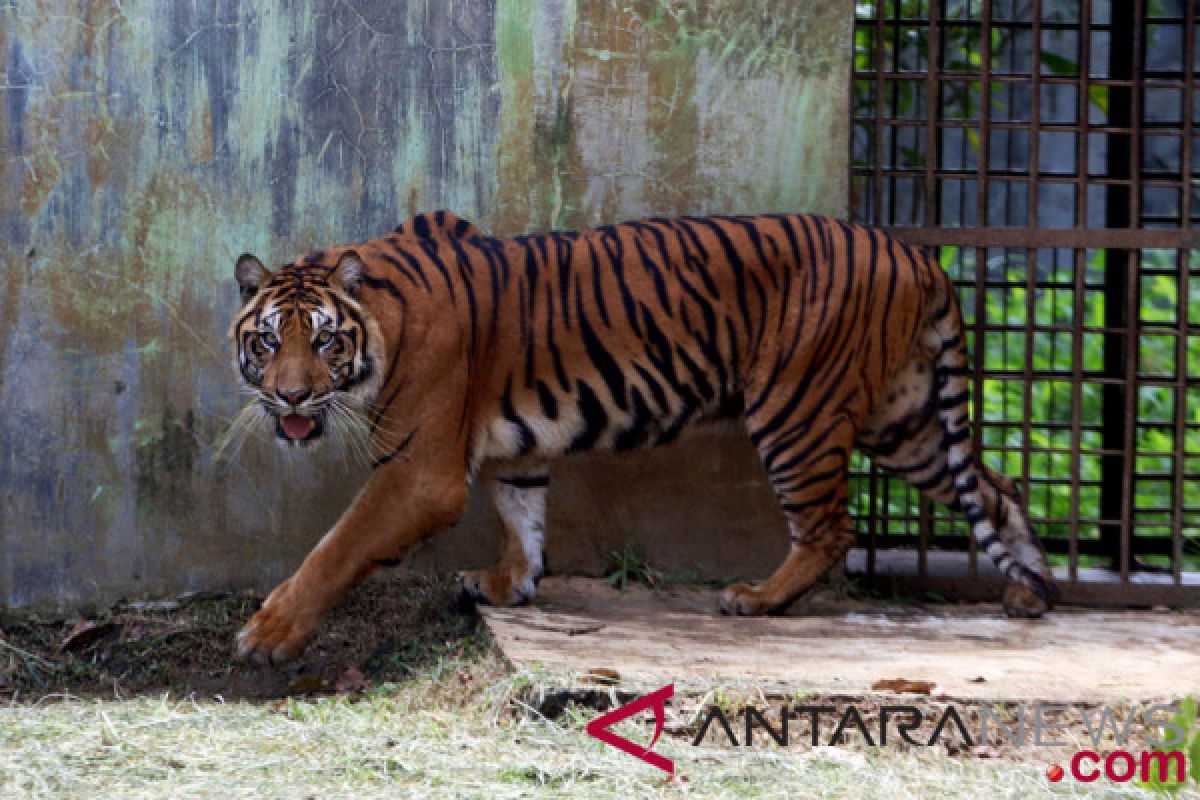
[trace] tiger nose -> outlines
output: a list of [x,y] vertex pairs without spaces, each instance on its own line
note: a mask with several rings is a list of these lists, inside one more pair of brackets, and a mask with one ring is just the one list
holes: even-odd
[[298,405],[308,398],[311,394],[311,390],[306,388],[302,388],[291,390],[277,390],[277,394],[284,400],[293,406]]

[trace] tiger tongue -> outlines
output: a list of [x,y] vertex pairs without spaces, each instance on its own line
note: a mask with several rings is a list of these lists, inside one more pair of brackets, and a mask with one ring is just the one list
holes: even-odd
[[297,440],[302,440],[308,437],[312,432],[316,424],[313,419],[299,414],[292,413],[282,417],[280,421],[284,432],[290,439]]

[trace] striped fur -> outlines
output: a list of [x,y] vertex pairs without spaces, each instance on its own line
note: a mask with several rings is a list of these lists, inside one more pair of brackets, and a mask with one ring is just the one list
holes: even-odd
[[[369,421],[375,472],[357,502],[242,634],[242,650],[252,657],[293,656],[316,626],[296,608],[323,610],[374,565],[390,560],[461,513],[465,484],[477,475],[492,485],[510,541],[500,566],[465,576],[464,587],[479,600],[509,604],[527,600],[540,573],[547,460],[586,450],[622,451],[669,442],[691,423],[723,416],[742,416],[788,519],[792,548],[780,569],[760,586],[733,585],[722,596],[723,610],[747,615],[780,609],[791,602],[847,551],[852,541],[846,474],[851,451],[858,446],[930,496],[964,511],[982,547],[1023,593],[1012,613],[1041,613],[1055,594],[1049,569],[1012,484],[979,464],[971,450],[962,323],[951,281],[933,260],[879,231],[813,215],[791,214],[642,220],[590,230],[493,238],[448,211],[418,216],[379,240],[317,252],[269,277],[249,299],[239,319],[253,319],[267,298],[295,298],[296,307],[310,307],[314,295],[360,308],[366,327],[356,340],[377,351],[378,385],[362,406]],[[346,291],[339,276],[348,261],[358,268],[354,291]],[[247,343],[234,329],[241,360]]]

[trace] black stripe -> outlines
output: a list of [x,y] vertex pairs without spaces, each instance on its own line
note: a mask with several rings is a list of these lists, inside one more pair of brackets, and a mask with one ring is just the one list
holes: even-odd
[[[721,294],[707,267],[709,255],[693,229],[685,223],[684,219],[675,219],[670,222],[671,228],[675,230],[684,254],[685,263],[700,277],[709,296],[716,300],[720,300]],[[698,257],[692,254],[688,247],[689,241],[695,250],[699,253]]]
[[[599,265],[599,258],[591,239],[585,239],[589,253],[592,276],[592,296],[605,326],[611,328],[612,324],[605,304],[601,273]],[[577,294],[581,296],[577,304],[582,308],[582,281],[577,287]]]
[[412,220],[412,226],[414,234],[422,239],[430,238],[432,234],[427,216],[424,214],[418,214]]
[[[410,252],[405,248],[393,243],[396,248],[397,253],[420,278],[428,291],[432,292],[432,287],[427,278],[421,260]],[[451,295],[453,300],[453,287],[450,287]]]
[[939,451],[934,453],[928,458],[923,461],[916,464],[903,464],[891,465],[881,462],[881,466],[893,473],[903,475],[922,471],[933,465],[935,461],[942,457],[942,453]]
[[691,376],[693,384],[701,399],[710,401],[716,399],[716,394],[708,377],[683,346],[677,344],[675,348],[676,353],[688,372]]
[[596,368],[600,376],[606,385],[617,407],[623,411],[628,409],[628,400],[624,373],[618,363],[600,341],[590,323],[584,315],[581,300],[578,307],[579,327],[588,358]]
[[512,378],[510,373],[501,402],[501,408],[502,416],[516,428],[519,437],[518,454],[525,455],[532,451],[536,443],[534,434],[525,421],[517,414],[513,405],[511,396]]
[[961,444],[969,439],[970,433],[969,428],[965,428],[956,432],[952,432],[948,431],[944,433],[943,440],[944,446],[951,447]]
[[786,513],[795,514],[801,513],[812,508],[822,506],[826,506],[836,497],[837,488],[833,488],[811,500],[803,502],[783,503],[782,508]]
[[978,542],[979,548],[986,552],[992,548],[993,546],[998,544],[1003,546],[997,534],[993,532],[982,538]]
[[[665,282],[661,271],[643,245],[640,239],[635,234],[634,245],[644,269],[651,278],[662,309],[669,313],[671,309],[670,303]],[[635,230],[641,230],[642,226],[635,225]]]
[[970,460],[969,458],[958,464],[948,462],[947,467],[951,473],[957,476],[969,468],[970,464]]
[[391,461],[407,448],[418,429],[414,428],[394,449],[384,456],[374,461],[371,468],[377,468],[386,464]]
[[944,409],[951,409],[966,405],[969,399],[969,390],[964,390],[951,396],[939,396],[938,402],[940,407]]
[[569,298],[573,264],[572,243],[570,239],[566,239],[557,233],[551,233],[550,237],[554,244],[555,256],[558,267],[560,306],[563,318],[564,327],[569,330],[571,326],[571,314]]
[[539,380],[537,383],[537,391],[539,399],[543,412],[548,419],[555,420],[558,418],[558,407],[557,400],[554,394],[544,382]]
[[771,474],[771,479],[777,490],[789,494],[797,493],[832,479],[841,477],[844,472],[844,468],[840,464],[833,468],[817,473],[804,472],[804,479],[797,482],[792,482],[785,486],[781,485],[779,478],[780,473],[776,471]]
[[544,473],[536,475],[518,475],[502,476],[497,479],[503,483],[521,489],[544,488],[548,486],[549,480],[549,475]]
[[380,251],[380,256],[387,262],[408,279],[414,286],[423,285],[426,291],[432,292],[432,288],[422,272],[416,272],[420,279],[420,284],[418,280],[399,259],[386,252]]
[[608,424],[608,418],[607,413],[590,386],[582,381],[577,381],[578,406],[584,422],[584,427],[573,439],[567,452],[578,452],[592,449],[603,433]]
[[631,390],[633,417],[629,427],[617,436],[614,442],[614,450],[619,453],[636,448],[646,443],[654,416],[646,404],[639,389],[635,386]]
[[664,390],[661,385],[647,369],[635,361],[632,366],[642,379],[650,393],[659,410],[662,414],[666,414],[671,408]]
[[[745,329],[749,332],[753,332],[754,328],[748,301],[746,287],[746,267],[735,245],[717,219],[711,218],[687,218],[685,222],[700,224],[712,231],[721,246],[735,279],[735,291],[737,302]],[[751,338],[757,338],[754,333]]]
[[909,481],[912,486],[920,491],[928,491],[941,485],[945,480],[949,473],[944,464],[933,476],[920,480],[911,480]]

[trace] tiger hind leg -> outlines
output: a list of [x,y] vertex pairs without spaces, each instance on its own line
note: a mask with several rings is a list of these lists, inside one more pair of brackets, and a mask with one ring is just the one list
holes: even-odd
[[1058,594],[1044,551],[1028,519],[1020,494],[1011,480],[985,466],[975,457],[968,420],[965,356],[957,336],[931,336],[931,354],[919,353],[899,371],[859,436],[858,445],[880,466],[909,483],[926,497],[965,514],[978,543],[1010,582],[1002,595],[1006,614],[1016,617],[1038,617],[1050,608]]
[[492,478],[488,483],[490,494],[501,519],[505,537],[504,552],[500,561],[491,569],[463,572],[462,585],[464,594],[473,601],[500,606],[521,605],[532,598],[544,573],[544,559],[545,515],[548,474],[542,467]]
[[854,531],[848,511],[848,460],[854,437],[851,423],[843,417],[815,421],[803,427],[804,433],[798,436],[794,433],[760,438],[755,436],[755,419],[748,419],[749,426],[787,519],[791,539],[789,552],[781,566],[758,587],[736,583],[725,589],[720,598],[720,610],[726,614],[751,615],[782,612],[811,587],[833,565],[842,559],[854,542]]

